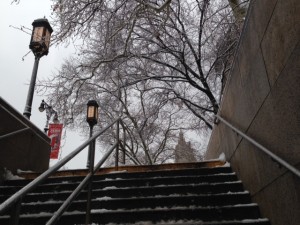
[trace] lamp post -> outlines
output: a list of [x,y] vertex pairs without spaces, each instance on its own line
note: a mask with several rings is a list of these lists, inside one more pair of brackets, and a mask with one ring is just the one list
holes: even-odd
[[26,103],[23,115],[29,119],[30,119],[33,98],[36,79],[39,62],[40,58],[43,56],[48,54],[49,47],[51,34],[53,30],[49,23],[47,19],[43,18],[45,19],[40,19],[34,20],[33,24],[32,22],[33,29],[32,33],[29,47],[32,51],[35,57],[35,58],[29,89],[28,91]]
[[[94,100],[90,100],[87,104],[87,117],[86,119],[90,127],[90,137],[92,137],[93,133],[93,126],[97,124],[98,118],[98,107],[99,107],[98,103]],[[87,168],[93,169],[94,163],[94,156],[95,148],[94,150],[95,145],[95,141],[92,141],[89,147],[88,154],[87,164]]]
[[[98,117],[98,107],[99,107],[98,103],[94,100],[90,100],[87,104],[87,117],[86,119],[90,127],[90,137],[92,137],[93,131],[93,127],[96,123],[97,125]],[[94,140],[90,143],[88,151],[87,168],[89,168],[89,171],[93,176],[94,172],[94,166],[95,146],[95,140]],[[92,178],[94,177],[91,177],[88,187],[87,205],[86,212],[86,220],[85,224],[89,224],[90,222],[91,201],[92,195]]]
[[40,105],[39,110],[40,112],[44,112],[42,111],[46,110],[46,119],[47,117],[46,124],[44,130],[44,131],[46,134],[49,129],[48,126],[49,125],[49,121],[53,116],[53,123],[59,123],[58,116],[57,112],[51,107],[53,106],[48,105],[43,99]]

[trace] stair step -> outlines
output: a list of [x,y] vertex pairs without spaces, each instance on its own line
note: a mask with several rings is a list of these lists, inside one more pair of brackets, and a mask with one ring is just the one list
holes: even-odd
[[[211,221],[242,220],[254,220],[259,218],[259,211],[256,204],[248,204],[242,205],[216,207],[187,207],[160,208],[150,209],[144,208],[137,210],[115,210],[97,209],[92,210],[91,219],[93,223],[100,224],[107,224],[111,223],[116,224],[132,224],[137,223],[140,221],[152,221],[152,223],[159,223],[162,221],[173,221],[192,220]],[[31,224],[43,224],[49,219],[52,213],[45,212],[47,213],[21,215],[20,220],[20,224],[24,225]],[[75,211],[67,212],[61,219],[58,224],[77,224],[84,223],[84,218],[85,212]],[[0,224],[4,224],[8,220],[8,216],[0,216]],[[32,220],[34,217],[34,223]]]
[[[236,220],[230,221],[224,221],[226,220],[220,221],[211,222],[197,221],[196,220],[192,221],[187,220],[181,221],[161,221],[157,223],[154,224],[157,225],[243,225],[248,224],[253,225],[257,224],[258,225],[270,225],[270,223],[268,219],[264,218],[262,219],[248,219],[237,221]],[[144,225],[150,225],[152,224],[151,221],[143,221],[145,222],[137,223],[135,224]],[[123,224],[123,225],[127,225],[126,224]],[[128,225],[130,225],[131,224],[127,224]]]
[[[102,188],[114,186],[115,187],[137,187],[152,186],[182,184],[188,185],[189,184],[214,183],[214,182],[218,183],[228,181],[228,182],[233,181],[237,181],[236,174],[232,173],[230,174],[205,175],[192,176],[160,177],[143,178],[117,179],[107,178],[103,180],[94,179],[93,183],[93,187],[97,189],[102,189]],[[80,181],[74,182],[69,182],[63,181],[65,182],[57,183],[45,184],[40,186],[32,192],[37,193],[53,191],[57,191],[57,192],[61,191],[74,190],[78,186]],[[19,186],[8,186],[0,188],[0,194],[10,195],[22,188]]]
[[[207,183],[203,184],[196,184],[187,186],[185,185],[171,185],[148,187],[140,187],[122,188],[118,188],[114,186],[107,187],[103,189],[97,189],[93,186],[93,194],[94,198],[99,198],[107,196],[110,196],[111,198],[136,197],[162,196],[178,195],[207,194],[211,194],[233,192],[240,192],[244,191],[241,181],[234,181],[232,182],[215,183],[211,184]],[[30,193],[24,197],[23,202],[45,201],[54,200],[60,200],[64,201],[71,193],[71,190],[67,191],[54,192],[34,193]],[[79,200],[86,199],[87,194],[86,191],[83,191],[78,197]],[[0,200],[2,202],[10,196],[0,196]]]
[[[103,209],[112,210],[125,209],[129,210],[141,208],[149,208],[166,207],[170,208],[175,207],[188,207],[192,205],[199,207],[216,206],[220,206],[242,204],[249,204],[251,201],[250,196],[248,192],[242,192],[240,193],[219,194],[215,195],[199,195],[177,196],[172,196],[164,197],[166,196],[152,197],[128,198],[122,198],[114,199],[109,197],[105,197],[93,199],[92,204],[92,209],[102,208]],[[40,211],[54,212],[62,205],[63,201],[55,201],[51,200],[46,202],[40,202],[23,203],[21,209],[21,214],[33,213],[37,213]],[[69,205],[68,211],[84,211],[86,208],[86,200],[78,200]]]
[[103,223],[107,223],[111,222],[112,217],[114,223],[134,223],[137,221],[149,221],[158,222],[161,220],[171,220],[194,219],[199,219],[205,221],[221,220],[246,219],[244,218],[251,219],[259,218],[259,213],[257,205],[253,204],[243,205],[228,207],[230,206],[220,207],[191,207],[187,208],[181,207],[168,208],[146,209],[140,209],[137,211],[134,210],[130,211],[126,210],[108,211],[96,210],[92,210],[93,216],[92,214],[93,221],[100,221]]

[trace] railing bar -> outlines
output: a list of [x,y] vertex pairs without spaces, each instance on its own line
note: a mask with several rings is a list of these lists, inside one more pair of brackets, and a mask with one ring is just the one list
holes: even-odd
[[[28,125],[15,115],[9,111],[5,108],[0,105],[0,109],[1,108],[6,111],[6,112],[17,120],[26,127],[30,129],[31,129],[32,132],[42,138],[42,140],[48,144],[50,144],[42,137],[41,136],[41,135]],[[25,116],[24,118],[26,118],[28,120]]]
[[[60,208],[56,211],[52,217],[46,224],[46,225],[50,225],[53,224],[58,221],[58,220],[61,216],[65,210],[71,203],[76,197],[82,189],[86,186],[88,181],[91,179],[92,175],[92,173],[89,173],[85,178],[78,186],[68,198]],[[106,160],[113,151],[116,146],[116,143],[115,145],[111,147],[108,151],[102,158],[96,166],[95,169],[96,172]]]
[[116,147],[117,143],[115,143],[105,154],[102,158],[96,165],[94,168],[94,173],[96,173],[100,168],[106,160]]
[[27,127],[16,131],[14,131],[10,133],[0,136],[0,140],[3,139],[4,139],[11,136],[21,133],[25,131],[30,130],[30,129],[31,128]]
[[15,206],[11,208],[10,219],[10,220],[9,224],[12,225],[18,225],[19,223],[20,214],[21,206],[22,199],[18,199],[20,200],[14,205]]
[[56,223],[62,215],[67,208],[78,195],[87,184],[90,179],[91,179],[92,175],[93,174],[89,173],[76,188],[72,193],[64,202],[61,206],[53,215],[47,222],[46,225],[51,225]]
[[120,119],[120,123],[123,129],[123,143],[125,144],[122,144],[121,140],[120,143],[121,147],[122,146],[123,159],[123,163],[125,166],[126,160],[126,148],[125,150],[126,142],[126,130],[124,122],[121,120]]
[[74,157],[88,145],[88,144],[99,136],[112,126],[115,123],[120,119],[118,118],[110,124],[105,128],[97,132],[90,138],[68,155],[53,166],[39,176],[17,192],[5,201],[0,205],[0,213],[4,212],[6,209],[16,202],[30,191],[46,179],[69,161]]
[[[134,158],[127,152],[125,150],[125,154],[137,165],[141,165],[140,162],[139,162]],[[124,147],[124,149],[125,149],[125,148]]]
[[116,149],[115,164],[115,167],[118,168],[119,158],[119,139],[120,125],[119,127],[120,123],[119,120],[116,125],[117,125],[116,132],[116,140],[117,144]]
[[232,125],[227,121],[220,116],[218,115],[216,115],[217,118],[229,127],[251,143],[257,147],[268,155],[291,172],[293,173],[300,178],[300,172],[298,169],[291,165],[287,162],[260,144],[250,137],[245,134],[241,131]]

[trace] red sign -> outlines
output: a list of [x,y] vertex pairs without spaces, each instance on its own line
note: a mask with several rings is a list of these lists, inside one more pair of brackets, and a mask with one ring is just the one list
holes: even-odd
[[60,146],[61,137],[62,133],[63,124],[49,124],[49,126],[48,135],[51,140],[51,151],[50,158],[53,159],[57,159],[58,157]]

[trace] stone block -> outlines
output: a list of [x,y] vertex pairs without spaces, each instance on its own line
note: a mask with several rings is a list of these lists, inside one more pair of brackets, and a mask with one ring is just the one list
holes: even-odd
[[217,158],[220,154],[220,145],[221,141],[220,129],[219,130],[218,125],[215,125],[212,132],[211,137],[209,141],[207,149],[211,149],[210,150],[205,152],[204,159],[206,160],[213,159]]
[[252,195],[260,191],[266,187],[270,183],[271,183],[280,176],[286,172],[286,169],[278,164],[278,163],[274,161],[266,154],[252,144],[246,140],[242,140],[234,156],[230,162],[233,168],[238,174],[238,176],[243,182]]
[[[222,128],[221,131],[221,136],[222,144],[220,147],[221,151],[225,153],[227,159],[228,159],[229,162],[233,156],[234,155],[238,145],[241,140],[241,137],[235,132],[230,128],[226,126],[226,125],[222,123],[220,126]],[[228,121],[228,118],[223,118],[225,119],[229,122],[231,122],[232,121]]]
[[300,52],[300,41],[288,60],[284,69],[273,86],[273,87],[264,104],[257,113],[256,117],[248,131],[248,134],[276,154],[292,164],[300,163],[300,153],[299,149],[300,143],[300,103],[299,99],[300,93],[300,68],[299,64]]
[[[300,100],[300,34],[300,19],[299,0],[255,0],[250,3],[251,7],[236,56],[229,81],[226,86],[220,110],[222,116],[242,131],[244,131],[255,140],[292,165],[300,168]],[[218,132],[213,131],[213,135],[219,135],[218,140],[219,151],[223,151],[245,186],[251,193],[255,201],[260,204],[263,215],[271,219],[271,224],[280,225],[284,224],[295,225],[300,223],[300,196],[299,179],[285,168],[281,166],[267,155],[259,150],[246,140],[243,140],[237,135],[220,124],[213,129],[218,129]]]
[[241,51],[245,52],[245,54],[239,58],[240,71],[241,77],[241,81],[242,89],[238,96],[239,96],[237,103],[235,113],[235,119],[240,128],[244,131],[247,130],[258,110],[261,106],[265,100],[270,91],[270,88],[267,75],[264,64],[263,58],[259,48],[255,53],[251,54],[247,54],[246,49],[248,46],[241,45]]
[[285,224],[292,225],[298,225],[300,220],[300,180],[290,173],[286,173],[267,186],[259,192],[252,196],[252,200],[258,203],[262,213],[262,216],[269,218],[272,225],[281,225]]
[[[50,151],[50,140],[48,136],[28,120],[11,106],[0,97],[0,136],[2,137],[0,140],[0,168],[6,168],[15,174],[18,169],[26,171],[42,172],[48,169],[49,165]],[[13,132],[18,131],[27,127],[27,130],[18,133],[11,136],[5,136]]]
[[278,1],[279,0],[254,0],[250,6],[251,6],[249,10],[249,16],[246,29],[247,29],[248,33],[248,34],[244,36],[246,37],[250,34],[251,36],[250,40],[253,45],[259,46],[261,42],[266,30],[275,7]]
[[278,1],[276,5],[273,13],[261,43],[261,46],[265,62],[270,83],[272,87],[285,65],[291,53],[295,47],[299,40],[300,34],[300,6],[299,1],[291,0],[285,0],[283,1]]
[[[235,153],[231,159],[230,162],[233,169],[237,174],[239,178],[243,181],[243,183],[246,188],[246,189],[250,191],[250,193],[254,193],[257,189],[257,184],[260,183],[259,178],[260,178],[258,168],[258,164],[256,159],[256,155],[257,153],[253,147],[250,143],[244,140],[242,140],[236,150]],[[242,162],[244,163],[239,163]]]

